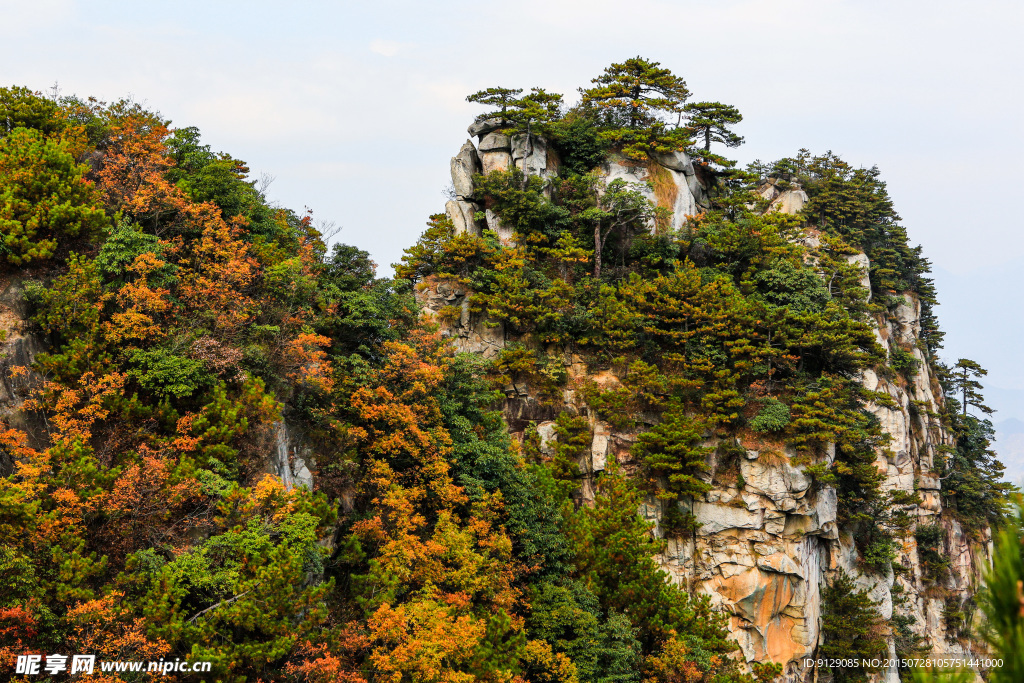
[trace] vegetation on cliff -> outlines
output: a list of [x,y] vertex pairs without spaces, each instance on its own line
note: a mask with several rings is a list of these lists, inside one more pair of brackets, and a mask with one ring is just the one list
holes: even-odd
[[[874,462],[885,435],[864,404],[892,399],[864,388],[858,377],[868,368],[904,381],[913,375],[916,356],[883,353],[873,330],[911,291],[926,303],[922,352],[931,364],[942,337],[930,310],[935,298],[920,249],[909,248],[876,170],[853,169],[831,154],[781,160],[759,175],[713,153],[712,145],[736,146],[737,110],[717,103],[688,104],[686,82],[658,65],[636,57],[608,68],[568,111],[556,93],[495,88],[473,95],[504,130],[547,138],[563,160],[560,175],[546,181],[513,168],[476,178],[476,187],[516,238],[505,243],[493,232],[458,234],[440,214],[397,268],[397,280],[378,279],[365,251],[326,243],[310,217],[269,204],[242,161],[204,146],[196,128],[180,128],[134,103],[43,97],[24,88],[0,88],[0,226],[5,279],[30,311],[23,332],[46,341],[32,366],[11,369],[27,390],[18,409],[26,418],[0,432],[0,572],[0,666],[27,652],[90,652],[103,659],[187,658],[212,661],[216,681],[472,681],[752,681],[736,661],[723,614],[669,581],[654,558],[666,548],[637,511],[646,494],[676,502],[706,491],[704,437],[750,434],[796,448],[819,484],[840,489],[841,521],[857,538],[869,567],[886,569],[914,499],[884,492]],[[544,457],[530,440],[512,441],[498,408],[503,378],[526,378],[556,397],[565,381],[546,351],[567,348],[618,370],[620,387],[584,386],[586,402],[607,421],[628,428],[656,416],[635,445],[642,476],[627,479],[611,462],[590,505],[577,505],[578,452],[590,437],[588,421],[560,415],[557,453]],[[605,184],[594,169],[611,157],[632,166],[690,149],[709,188],[709,205],[680,231],[669,230],[666,212],[624,181]],[[503,324],[513,340],[493,363],[456,352],[417,312],[411,287],[429,275],[468,285],[473,315]],[[955,508],[977,528],[999,518],[1004,497],[985,425],[949,400],[946,418],[960,437],[943,466],[957,484]],[[315,490],[286,486],[267,466],[287,430],[315,454]],[[811,199],[800,216],[768,211],[752,191],[767,179],[803,186]],[[871,257],[871,300],[848,256],[859,250]],[[687,534],[695,522],[674,506],[669,532]],[[779,668],[758,664],[753,676],[768,681]],[[816,246],[802,244],[809,225],[821,232]],[[972,386],[947,372],[950,390]]]

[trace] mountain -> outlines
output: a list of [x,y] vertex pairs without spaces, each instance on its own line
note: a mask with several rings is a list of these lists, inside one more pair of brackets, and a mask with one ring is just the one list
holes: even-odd
[[[832,153],[797,155],[739,170],[724,154],[741,143],[734,106],[691,99],[684,79],[639,56],[605,68],[571,107],[545,89],[488,88],[469,97],[486,108],[451,161],[452,195],[389,279],[378,278],[368,254],[348,244],[327,245],[308,215],[268,203],[241,159],[209,149],[196,128],[176,126],[134,102],[46,97],[22,87],[0,88],[0,418],[0,664],[27,676],[64,671],[66,653],[93,654],[104,673],[117,661],[152,662],[180,681],[606,682],[898,680],[909,672],[880,662],[927,653],[977,654],[975,594],[1008,493],[989,450],[990,426],[959,409],[958,399],[979,405],[981,368],[966,359],[949,369],[935,359],[942,340],[926,258],[909,243],[878,170],[853,168]],[[814,668],[808,657],[858,661]]]

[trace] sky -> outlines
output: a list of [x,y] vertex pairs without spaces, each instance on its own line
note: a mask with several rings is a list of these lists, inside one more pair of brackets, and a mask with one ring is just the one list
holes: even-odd
[[736,129],[747,141],[733,155],[741,162],[775,160],[805,147],[818,154],[829,149],[855,165],[878,166],[912,240],[933,262],[948,361],[968,356],[988,368],[987,393],[997,424],[1024,417],[1024,369],[1019,294],[1024,288],[1024,231],[1019,170],[1024,154],[1021,114],[1024,103],[1024,4],[1018,1],[874,0],[589,0],[308,2],[247,0],[117,2],[60,0],[0,1],[0,83],[112,100],[131,96],[181,126],[198,126],[206,143],[249,162],[255,176],[272,175],[269,198],[293,209],[311,208],[318,223],[339,226],[338,240],[369,250],[384,276],[419,235],[429,215],[443,210],[451,157],[459,150],[477,108],[464,97],[484,87],[545,87],[570,99],[609,63],[640,54],[684,76],[695,99],[719,101],[738,106],[745,119]]

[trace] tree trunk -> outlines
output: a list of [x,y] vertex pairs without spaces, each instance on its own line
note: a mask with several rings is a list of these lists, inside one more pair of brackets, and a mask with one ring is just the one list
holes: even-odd
[[594,230],[594,240],[595,244],[594,259],[594,276],[595,280],[599,280],[601,271],[601,259],[602,243],[600,223],[596,223]]

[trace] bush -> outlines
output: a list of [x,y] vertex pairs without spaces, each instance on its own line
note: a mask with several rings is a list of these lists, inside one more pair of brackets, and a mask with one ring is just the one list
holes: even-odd
[[768,398],[763,401],[762,408],[755,417],[750,420],[749,425],[754,432],[780,432],[789,424],[791,417],[789,407],[777,399]]
[[919,559],[923,578],[940,584],[949,575],[950,560],[942,554],[942,544],[944,533],[943,529],[937,524],[919,526],[915,532]]

